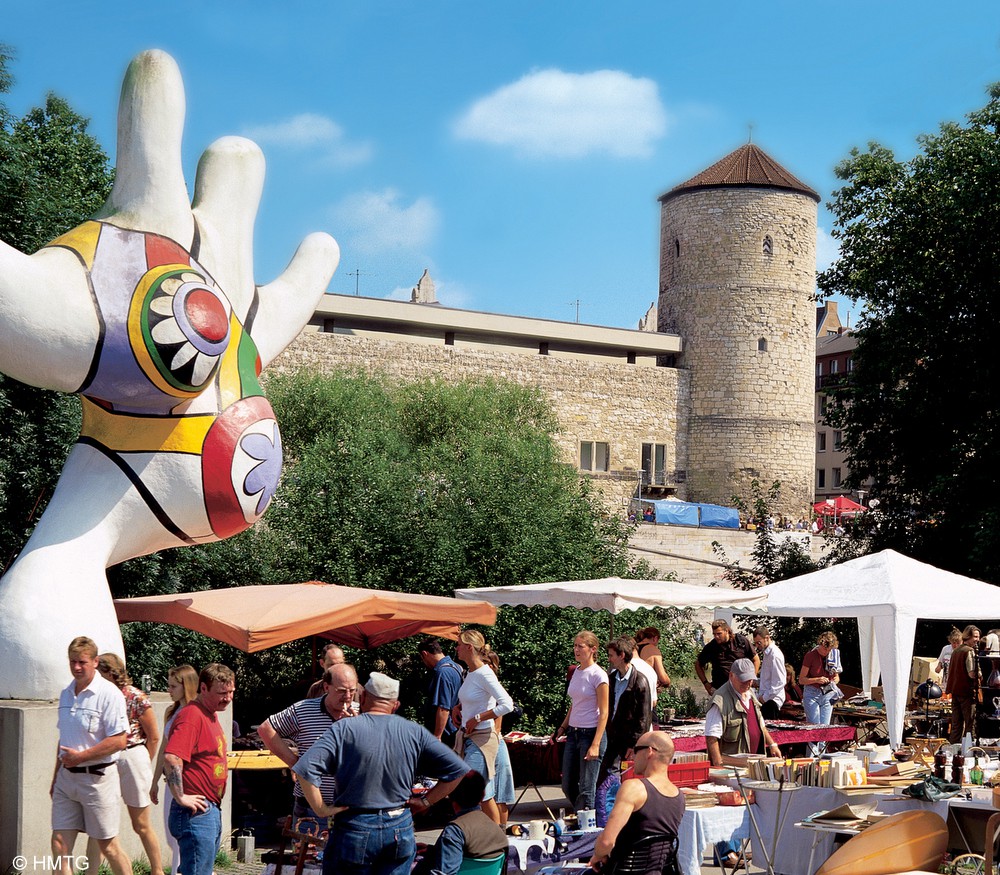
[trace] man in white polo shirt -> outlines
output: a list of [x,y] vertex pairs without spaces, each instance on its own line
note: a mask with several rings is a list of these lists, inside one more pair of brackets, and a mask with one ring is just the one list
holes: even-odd
[[760,670],[758,686],[758,697],[761,703],[762,713],[765,719],[778,719],[785,700],[786,673],[784,656],[777,644],[772,640],[770,630],[762,625],[753,632],[753,639],[760,658]]
[[59,747],[50,793],[52,800],[52,854],[59,862],[60,875],[72,875],[71,856],[78,833],[82,831],[96,840],[115,875],[131,875],[131,862],[117,840],[121,816],[121,795],[117,764],[119,753],[126,748],[128,726],[125,699],[118,687],[98,674],[98,648],[94,641],[85,637],[77,637],[68,647],[69,664],[74,680],[61,692],[58,711]]

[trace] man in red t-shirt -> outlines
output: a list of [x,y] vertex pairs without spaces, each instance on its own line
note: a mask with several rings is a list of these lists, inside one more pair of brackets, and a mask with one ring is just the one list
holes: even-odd
[[227,747],[225,735],[216,715],[231,705],[235,688],[234,673],[228,667],[214,663],[203,668],[199,678],[199,695],[193,703],[177,712],[165,750],[165,768],[167,783],[176,804],[170,807],[169,830],[177,840],[181,858],[180,870],[186,875],[211,875],[221,839],[221,818],[220,803],[225,791],[227,776]]

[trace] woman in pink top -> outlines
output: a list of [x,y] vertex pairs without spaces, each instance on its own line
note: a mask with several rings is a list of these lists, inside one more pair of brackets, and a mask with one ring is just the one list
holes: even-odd
[[571,706],[563,722],[550,739],[551,744],[565,732],[566,740],[562,765],[562,790],[576,811],[595,809],[597,776],[606,746],[605,730],[609,711],[609,682],[607,673],[596,661],[599,645],[598,637],[589,631],[581,631],[574,640],[574,657],[578,664],[570,680],[568,690]]

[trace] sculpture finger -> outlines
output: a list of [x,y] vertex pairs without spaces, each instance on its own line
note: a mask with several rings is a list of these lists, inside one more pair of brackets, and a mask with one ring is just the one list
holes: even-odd
[[252,333],[264,367],[280,353],[298,334],[311,317],[318,302],[324,293],[338,265],[340,252],[336,241],[328,234],[318,232],[309,235],[302,242],[285,271],[272,282],[260,288],[260,302]]
[[75,255],[64,249],[52,246],[33,256],[27,256],[0,241],[0,372],[32,385],[63,391],[75,391],[85,379],[93,359],[93,351],[100,335],[100,327],[93,305],[85,273]]
[[193,208],[199,241],[195,255],[210,271],[229,297],[241,318],[245,315],[253,297],[253,229],[262,191],[265,171],[265,159],[259,147],[251,141],[241,137],[224,137],[212,144],[202,155],[197,170]]
[[181,146],[185,109],[183,83],[176,62],[161,50],[141,52],[129,65],[123,83],[119,105],[116,177],[109,200],[98,215],[121,227],[136,230],[148,230],[168,236],[186,247],[191,244],[193,223],[181,162]]

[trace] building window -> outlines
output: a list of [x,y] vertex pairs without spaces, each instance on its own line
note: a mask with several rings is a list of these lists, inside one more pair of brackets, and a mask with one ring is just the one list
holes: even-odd
[[842,447],[842,430],[834,430],[833,433],[833,447],[834,451],[841,451]]
[[827,439],[826,432],[817,432],[817,452],[822,452],[826,451],[827,445]]
[[839,488],[842,484],[842,475],[840,467],[833,467],[832,470],[832,484],[834,488]]
[[769,257],[773,255],[773,241],[770,235],[765,235],[763,242],[763,255],[767,256]]
[[817,469],[817,479],[816,486],[821,489],[825,488],[826,484],[825,469]]
[[580,441],[580,470],[587,471],[607,472],[609,468],[609,446],[608,442],[586,441]]
[[675,258],[679,259],[680,253],[680,243],[678,238],[675,238],[674,243]]
[[642,443],[641,467],[644,473],[644,482],[649,485],[667,485],[666,463],[667,455],[667,445],[654,443]]
[[848,357],[846,361],[846,369],[848,373],[853,372],[853,357]]
[[830,362],[830,374],[837,374],[839,371],[839,361],[833,358]]
[[818,411],[821,418],[826,416],[828,404],[828,397],[825,395],[818,395]]
[[539,341],[539,355],[549,356],[549,342],[545,341]]
[[451,346],[455,346],[455,332],[449,331],[445,333],[445,345]]
[[821,361],[816,361],[816,376],[822,376],[823,366]]
[[757,344],[757,348],[759,352],[766,352],[768,349],[768,342],[766,338],[759,338]]

